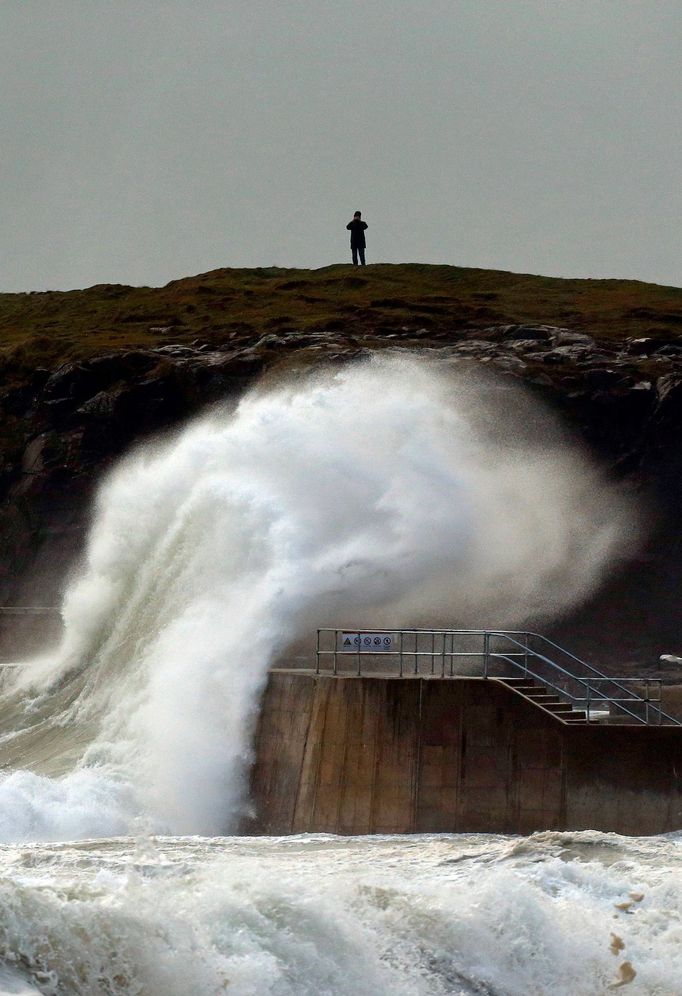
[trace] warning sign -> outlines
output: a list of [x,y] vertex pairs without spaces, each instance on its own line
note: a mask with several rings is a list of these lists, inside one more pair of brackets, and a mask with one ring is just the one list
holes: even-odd
[[397,639],[395,634],[386,632],[378,633],[344,633],[340,636],[341,652],[352,653],[382,653],[395,652],[397,648]]

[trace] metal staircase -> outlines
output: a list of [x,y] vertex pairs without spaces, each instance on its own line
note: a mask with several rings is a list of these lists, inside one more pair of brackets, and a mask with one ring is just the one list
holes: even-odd
[[572,724],[584,724],[588,722],[586,710],[575,707],[558,696],[549,692],[547,687],[536,682],[532,679],[518,678],[500,678],[499,681],[517,692],[526,699],[531,701],[537,706],[550,713],[562,722]]
[[371,629],[348,627],[318,629],[316,673],[327,670],[334,674],[396,674],[400,676],[475,677],[498,680],[567,724],[593,723],[682,726],[679,719],[663,711],[661,678],[609,676],[541,634],[527,631],[426,629]]

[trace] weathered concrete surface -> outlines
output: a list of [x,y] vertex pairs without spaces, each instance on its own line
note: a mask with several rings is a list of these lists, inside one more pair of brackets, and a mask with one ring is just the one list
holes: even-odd
[[509,688],[493,680],[335,676],[282,670],[272,672],[264,695],[256,740],[251,785],[255,816],[244,829],[253,833],[333,832],[343,834],[433,832],[490,832],[525,833],[545,829],[595,829],[636,835],[660,833],[682,828],[682,731],[678,728],[569,726],[552,717]]

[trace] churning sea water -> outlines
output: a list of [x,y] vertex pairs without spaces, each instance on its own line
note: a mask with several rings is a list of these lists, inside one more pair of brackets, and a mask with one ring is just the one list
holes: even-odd
[[0,841],[59,840],[139,832],[221,834],[237,827],[243,810],[253,722],[269,668],[296,647],[313,663],[315,627],[344,624],[378,626],[450,625],[507,627],[559,614],[592,592],[635,531],[630,505],[544,411],[507,383],[481,382],[424,359],[389,357],[309,377],[256,387],[232,410],[218,410],[162,443],[140,447],[102,482],[83,563],[64,594],[62,644],[12,672],[0,702]]
[[312,649],[317,625],[508,625],[559,613],[592,593],[633,532],[632,510],[544,412],[506,385],[460,377],[432,362],[394,357],[254,390],[232,410],[215,411],[176,437],[134,453],[102,484],[83,565],[64,595],[62,644],[13,672],[0,699],[0,993],[166,996],[378,996],[454,994],[588,996],[622,984],[630,993],[682,994],[681,846],[675,838],[636,840],[598,834],[539,834],[529,838],[462,836],[340,839],[322,836],[279,839],[225,837],[244,813],[251,733],[269,667],[294,647]]
[[380,996],[597,996],[621,987],[631,995],[678,996],[682,989],[682,838],[626,838],[593,832],[569,833],[546,832],[523,838],[477,835],[353,838],[319,836],[280,838],[118,838],[47,845],[5,846],[0,853],[0,954],[6,973],[0,976],[0,992],[124,996]]

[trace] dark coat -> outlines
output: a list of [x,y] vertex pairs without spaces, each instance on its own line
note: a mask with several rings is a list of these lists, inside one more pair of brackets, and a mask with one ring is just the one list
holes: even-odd
[[366,245],[364,232],[368,227],[367,223],[359,219],[354,219],[345,226],[350,232],[350,242],[351,248],[365,248]]

